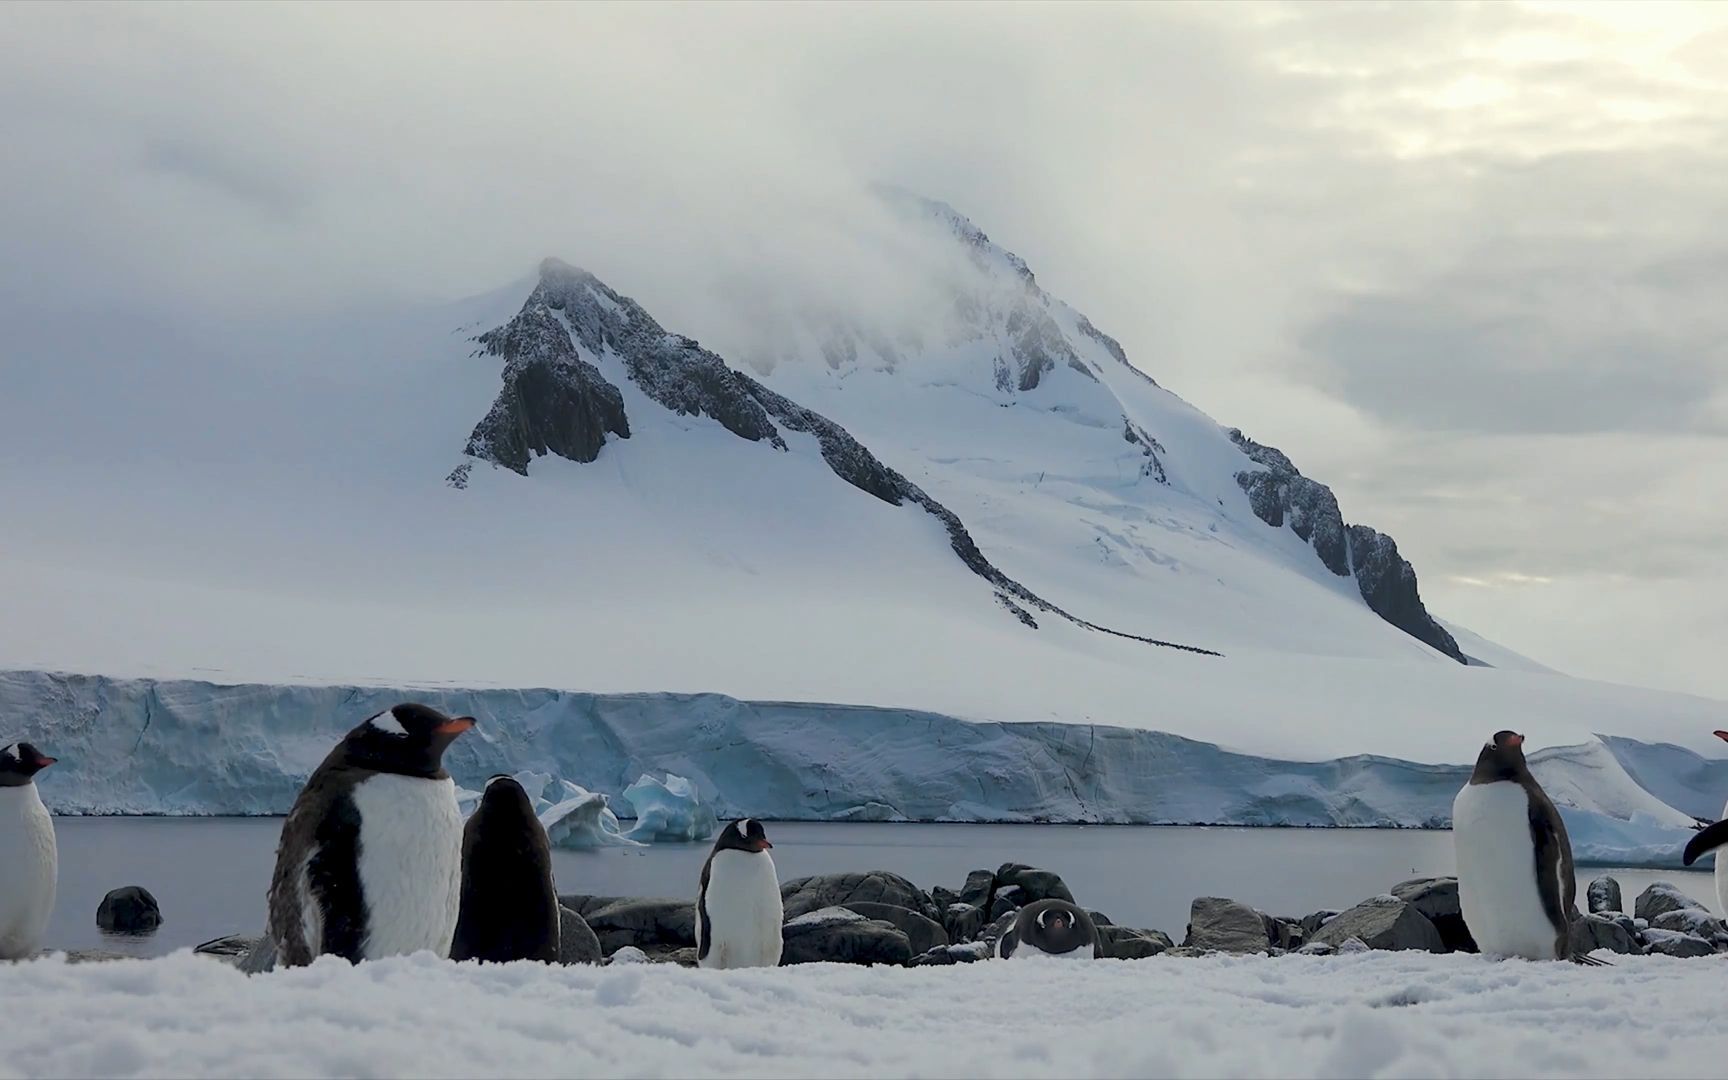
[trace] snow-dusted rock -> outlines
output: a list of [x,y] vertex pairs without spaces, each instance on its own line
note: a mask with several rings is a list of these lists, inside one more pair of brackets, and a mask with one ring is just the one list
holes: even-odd
[[1604,875],[1593,879],[1589,884],[1587,890],[1587,904],[1589,913],[1623,912],[1622,892],[1619,882],[1611,876]]
[[982,911],[969,903],[956,902],[946,905],[942,913],[942,925],[949,938],[954,941],[968,941],[976,938],[987,922]]
[[1421,914],[1415,905],[1389,895],[1372,898],[1341,913],[1315,933],[1313,941],[1331,944],[1341,949],[1344,941],[1354,938],[1374,949],[1391,950],[1420,950],[1439,953],[1447,950],[1435,925]]
[[998,868],[994,876],[997,888],[1018,887],[1020,906],[1041,900],[1053,898],[1075,903],[1075,897],[1057,873],[1009,861]]
[[1682,958],[1693,958],[1713,955],[1716,951],[1713,943],[1693,934],[1657,929],[1653,927],[1644,931],[1643,936],[1647,952]]
[[961,963],[970,963],[990,958],[990,946],[984,942],[966,942],[945,946],[937,947],[915,956],[907,963],[907,967],[938,966],[946,966]]
[[1632,954],[1640,951],[1637,941],[1628,928],[1611,914],[1597,913],[1585,913],[1574,919],[1570,925],[1569,943],[1572,953],[1587,954],[1600,949],[1622,954]]
[[1650,920],[1649,927],[1659,930],[1687,933],[1712,941],[1728,941],[1728,927],[1709,911],[1701,907],[1688,908],[1678,908],[1663,912]]
[[1645,889],[1635,900],[1634,914],[1637,918],[1647,920],[1653,927],[1658,917],[1670,911],[1689,909],[1705,910],[1704,906],[1668,882],[1656,882]]
[[909,909],[891,904],[867,901],[848,901],[842,906],[869,919],[890,923],[907,935],[911,949],[917,955],[950,944],[950,939],[942,924]]
[[1263,915],[1254,909],[1231,899],[1212,897],[1201,897],[1193,900],[1186,935],[1182,943],[1183,948],[1233,953],[1266,953],[1271,946]]
[[842,906],[820,909],[788,920],[783,927],[782,965],[823,962],[904,965],[914,957],[908,935],[890,923],[866,918]]
[[603,951],[609,955],[627,944],[645,948],[650,946],[683,947],[695,945],[695,910],[693,901],[674,898],[622,898],[600,906],[567,904],[574,912],[582,917],[595,934]]
[[640,842],[691,842],[711,839],[718,825],[712,808],[703,801],[691,780],[668,772],[663,781],[648,774],[643,775],[625,789],[624,796],[633,809],[636,823],[627,834],[628,838]]
[[1172,940],[1163,932],[1151,929],[1138,929],[1095,923],[1099,939],[1101,957],[1116,959],[1137,959],[1157,955],[1174,947]]
[[1456,877],[1432,877],[1408,880],[1393,887],[1390,895],[1409,903],[1435,926],[1447,951],[1477,952],[1477,947],[1463,918]]
[[560,925],[559,962],[563,964],[598,963],[604,959],[604,953],[597,936],[581,915],[567,907],[560,905]]

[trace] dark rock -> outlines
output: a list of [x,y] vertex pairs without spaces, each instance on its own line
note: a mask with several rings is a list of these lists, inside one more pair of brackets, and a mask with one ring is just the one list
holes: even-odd
[[604,955],[598,937],[581,915],[561,905],[559,911],[560,919],[559,964],[599,963]]
[[951,941],[957,942],[974,940],[983,928],[986,922],[983,911],[967,903],[952,903],[943,911],[943,925],[946,933]]
[[1587,889],[1588,912],[1593,913],[1623,912],[1623,902],[1621,888],[1617,880],[1610,876],[1602,876],[1591,881]]
[[1634,954],[1640,951],[1635,938],[1613,915],[1592,913],[1580,915],[1571,922],[1569,932],[1570,950],[1576,954],[1586,954],[1599,950],[1605,950],[1625,954]]
[[871,965],[877,964],[904,965],[912,959],[913,952],[907,935],[889,922],[867,919],[845,907],[822,908],[789,920],[783,926],[784,946],[782,965],[821,962],[832,962]]
[[1433,877],[1407,880],[1393,887],[1391,895],[1410,904],[1438,929],[1445,950],[1474,953],[1479,950],[1463,919],[1456,877]]
[[1000,916],[985,926],[978,935],[976,940],[987,945],[993,950],[996,943],[1012,924],[1017,916],[1018,911],[1010,911]]
[[1336,910],[1324,909],[1301,918],[1299,924],[1304,932],[1305,940],[1311,941],[1316,931],[1327,922],[1336,917],[1340,912]]
[[1271,946],[1263,916],[1260,912],[1236,901],[1218,897],[1200,897],[1192,902],[1189,923],[1182,947],[1190,949],[1237,953],[1266,953]]
[[1315,933],[1313,941],[1329,944],[1343,951],[1342,942],[1355,937],[1370,948],[1381,950],[1420,950],[1438,953],[1446,950],[1436,927],[1411,904],[1390,895],[1370,899],[1342,913]]
[[1099,953],[1102,957],[1117,959],[1137,959],[1158,955],[1174,947],[1172,940],[1160,931],[1147,929],[1136,929],[1111,925],[1098,925]]
[[968,874],[965,884],[961,888],[958,899],[981,910],[987,910],[992,895],[995,889],[995,876],[990,870],[974,870]]
[[910,910],[893,905],[866,901],[852,901],[842,906],[867,918],[892,924],[906,934],[913,952],[918,955],[951,943],[948,935],[941,924]]
[[696,948],[692,946],[661,946],[652,946],[642,950],[651,962],[673,964],[686,967],[697,967],[699,962]]
[[695,943],[695,912],[693,901],[670,898],[629,898],[615,900],[602,906],[593,907],[586,913],[577,910],[595,934],[603,952],[608,955],[625,946],[632,945],[645,949],[650,946],[693,947]]
[[97,927],[109,933],[143,934],[155,931],[161,925],[162,917],[158,903],[149,891],[139,886],[127,886],[110,891],[101,901],[96,917]]
[[944,966],[959,963],[969,963],[990,958],[990,951],[984,942],[968,942],[935,948],[915,956],[907,963],[907,967],[930,966]]
[[1275,949],[1288,951],[1299,947],[1306,941],[1306,933],[1299,920],[1262,914],[1270,946]]
[[1647,953],[1689,958],[1713,955],[1716,951],[1713,943],[1694,935],[1652,928],[1644,932]]
[[1327,486],[1302,476],[1288,457],[1276,449],[1256,442],[1234,428],[1228,434],[1248,458],[1264,468],[1236,473],[1237,484],[1249,497],[1251,510],[1267,525],[1280,529],[1287,520],[1295,534],[1313,547],[1323,564],[1337,576],[1355,576],[1360,594],[1370,609],[1386,621],[1463,664],[1464,656],[1449,632],[1430,615],[1421,601],[1414,569],[1400,555],[1393,539],[1365,525],[1346,526],[1332,491]]
[[1095,927],[1114,925],[1112,920],[1100,912],[1092,910],[1088,910],[1088,915],[1093,921]]
[[999,867],[995,875],[998,890],[1008,887],[1019,887],[1021,906],[1043,899],[1058,899],[1074,903],[1074,897],[1059,875],[1050,871],[1010,862]]
[[1657,882],[1646,888],[1635,900],[1634,914],[1637,918],[1649,920],[1652,925],[1657,917],[1670,911],[1685,909],[1705,910],[1703,905],[1667,882]]
[[1649,926],[1654,929],[1692,934],[1711,941],[1728,938],[1728,927],[1704,908],[1681,908],[1664,912],[1650,920]]
[[1030,901],[1018,886],[999,887],[994,894],[988,916],[994,919],[1016,912]]
[[934,905],[942,912],[946,912],[951,905],[961,902],[959,893],[941,886],[934,886],[928,891]]
[[913,911],[935,921],[940,921],[940,913],[929,896],[907,879],[891,872],[877,871],[830,874],[795,879],[782,885],[784,916],[789,920],[822,908],[842,906],[854,901],[886,903]]

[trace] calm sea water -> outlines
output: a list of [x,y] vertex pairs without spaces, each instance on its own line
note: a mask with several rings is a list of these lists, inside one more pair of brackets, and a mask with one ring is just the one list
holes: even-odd
[[[1408,878],[1454,872],[1451,833],[1414,831],[1103,826],[837,823],[781,823],[768,826],[781,879],[846,870],[890,869],[923,886],[959,887],[968,870],[1019,861],[1059,872],[1085,906],[1104,912],[1119,924],[1156,928],[1181,938],[1192,898],[1203,895],[1229,896],[1275,914],[1298,916],[1324,908],[1344,908]],[[61,871],[58,903],[47,944],[57,948],[97,948],[143,956],[158,955],[228,933],[260,931],[281,818],[62,818],[57,821]],[[693,896],[708,844],[554,853],[559,892],[619,895]],[[104,935],[95,928],[95,910],[108,889],[140,884],[159,898],[165,924],[144,939]],[[1583,868],[1580,884],[1607,872],[1620,879],[1627,902],[1652,881],[1667,880],[1714,908],[1714,884],[1706,873]]]

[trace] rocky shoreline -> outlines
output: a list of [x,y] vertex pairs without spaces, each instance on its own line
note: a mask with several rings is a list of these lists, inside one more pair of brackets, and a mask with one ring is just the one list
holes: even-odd
[[[996,942],[1022,906],[1044,898],[1076,899],[1058,873],[1008,862],[994,870],[973,870],[956,890],[938,885],[926,891],[900,875],[881,870],[805,877],[784,882],[784,964],[822,962],[917,967],[971,962],[991,957]],[[1180,942],[1158,929],[1119,926],[1102,911],[1089,912],[1099,931],[1101,956],[1117,959],[1211,954],[1321,955],[1379,950],[1416,950],[1438,953],[1478,951],[1463,920],[1455,877],[1410,878],[1345,910],[1321,910],[1300,917],[1272,915],[1226,897],[1196,897]],[[1653,884],[1636,897],[1630,914],[1624,910],[1619,882],[1601,876],[1587,890],[1588,911],[1577,916],[1572,929],[1575,951],[1698,957],[1728,952],[1728,925],[1669,883]],[[694,905],[690,899],[562,894],[561,963],[696,963]],[[256,939],[235,935],[204,943],[196,951],[243,965]]]

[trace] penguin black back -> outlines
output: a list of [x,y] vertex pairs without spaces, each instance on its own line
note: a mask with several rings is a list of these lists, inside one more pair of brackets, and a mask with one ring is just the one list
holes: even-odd
[[548,838],[523,787],[511,776],[501,775],[489,779],[478,808],[466,824],[463,835],[461,900],[451,959],[493,962],[519,960],[558,961],[560,941],[560,919]]

